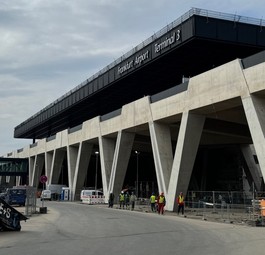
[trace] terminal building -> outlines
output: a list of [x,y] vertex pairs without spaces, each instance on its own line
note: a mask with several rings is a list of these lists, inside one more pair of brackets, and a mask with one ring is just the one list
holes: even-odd
[[[4,157],[25,158],[29,159],[29,173],[27,184],[37,187],[40,185],[40,176],[45,175],[49,178],[47,184],[64,184],[70,187],[72,199],[79,199],[81,190],[85,187],[102,188],[106,198],[112,191],[117,197],[121,190],[126,188],[134,190],[139,197],[147,197],[152,192],[164,192],[167,198],[167,210],[173,210],[175,206],[175,197],[179,192],[217,190],[249,191],[251,185],[258,191],[263,191],[265,170],[265,121],[264,117],[265,105],[265,24],[263,20],[200,9],[193,8],[118,59],[22,123],[15,127],[14,138],[29,138],[33,142],[26,147],[7,153]],[[16,177],[16,184],[21,184],[21,177]]]

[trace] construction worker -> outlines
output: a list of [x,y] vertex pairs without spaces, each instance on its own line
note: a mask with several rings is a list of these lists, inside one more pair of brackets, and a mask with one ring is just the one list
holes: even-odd
[[153,192],[150,198],[151,211],[154,212],[156,212],[156,197],[154,193]]
[[130,197],[129,192],[126,192],[125,197],[125,201],[126,209],[128,210],[130,206]]
[[132,192],[130,197],[131,209],[133,212],[135,205],[135,201],[137,200],[136,195]]
[[157,201],[158,205],[158,214],[162,214],[163,216],[164,212],[164,207],[166,204],[166,200],[163,192],[161,192],[161,193],[158,197]]
[[114,195],[115,194],[111,193],[109,195],[109,208],[113,208],[114,200]]
[[178,197],[177,196],[178,211],[178,216],[181,209],[182,212],[182,215],[184,215],[184,197],[182,192],[181,191]]
[[123,191],[122,190],[119,196],[120,210],[122,206],[123,210],[124,209],[125,203],[125,196]]

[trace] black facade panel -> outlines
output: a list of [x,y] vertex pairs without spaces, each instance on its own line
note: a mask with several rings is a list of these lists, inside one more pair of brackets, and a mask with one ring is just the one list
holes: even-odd
[[231,41],[236,41],[237,39],[237,28],[233,22],[224,21],[220,21],[218,22],[217,33],[217,38],[222,40]]
[[103,88],[104,80],[104,76],[102,75],[101,74],[98,78],[98,85],[95,91],[99,89],[102,89]]
[[260,27],[260,28],[256,30],[257,36],[257,45],[260,46],[264,46],[265,44],[265,28]]
[[76,99],[76,92],[70,95],[72,104],[75,104],[77,102]]
[[91,85],[88,84],[84,86],[84,97],[87,97],[89,94],[89,86]]
[[216,38],[217,36],[217,23],[216,19],[204,17],[199,16],[195,16],[195,35],[199,37],[212,38]]
[[115,68],[111,68],[113,69],[109,70],[109,74],[108,72],[109,76],[109,83],[112,83],[115,79]]
[[252,25],[251,25],[240,23],[241,24],[236,24],[236,26],[238,30],[238,41],[243,43],[252,44],[257,44],[256,29],[258,28]]
[[75,97],[77,103],[80,99],[80,89],[75,92]]
[[94,80],[90,82],[89,85],[89,95],[91,95],[94,91],[94,84],[95,84],[97,80]]
[[80,90],[80,98],[81,100],[85,98],[85,87],[82,87]]
[[103,74],[103,86],[107,86],[109,82],[109,72],[107,72]]
[[70,97],[69,96],[65,98],[66,100],[66,106],[67,108],[70,107],[70,102],[71,104]]
[[194,21],[195,21],[194,17],[192,18],[191,18],[186,21],[182,24],[181,25],[179,28],[181,32],[181,42],[183,42],[192,37],[193,35],[194,37]]

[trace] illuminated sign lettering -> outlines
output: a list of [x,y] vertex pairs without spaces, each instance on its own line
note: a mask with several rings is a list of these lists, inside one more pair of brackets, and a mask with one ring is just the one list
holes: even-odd
[[118,74],[121,74],[130,69],[135,65],[135,66],[140,65],[141,65],[143,61],[149,58],[149,50],[146,51],[146,52],[140,55],[136,56],[134,60],[127,61],[124,65],[118,67]]
[[180,30],[178,30],[172,34],[173,35],[168,38],[166,36],[166,39],[160,43],[156,43],[154,47],[155,47],[155,53],[159,53],[162,50],[170,46],[170,45],[175,43],[175,42],[180,40]]
[[[120,66],[118,66],[118,72],[117,70],[118,75],[120,75],[127,71],[128,71],[134,67],[140,66],[142,63],[150,57],[149,50],[145,50],[147,51],[139,55],[135,56],[135,58],[133,59],[128,60],[127,62]],[[181,32],[180,30],[176,30],[170,37],[166,37],[165,40],[159,43],[156,43],[154,46],[154,52],[157,53],[168,47],[181,39]]]

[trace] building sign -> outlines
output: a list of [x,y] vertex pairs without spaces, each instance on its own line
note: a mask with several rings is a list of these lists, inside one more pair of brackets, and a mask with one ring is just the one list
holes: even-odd
[[[134,67],[137,67],[141,65],[146,60],[150,58],[150,52],[151,51],[147,50],[145,52],[140,54],[140,55],[135,56],[135,58],[127,60],[127,62],[126,62],[120,66],[118,66],[117,70],[118,75],[120,75],[128,71]],[[154,51],[156,54],[161,52],[162,50],[167,48],[181,39],[181,32],[180,30],[176,30],[169,36],[171,37],[166,37],[162,42],[154,44]]]
[[180,30],[178,30],[172,34],[168,39],[166,36],[165,40],[160,43],[156,43],[154,46],[155,48],[155,53],[158,53],[162,50],[166,48],[175,43],[175,42],[180,40]]
[[129,70],[133,67],[138,65],[142,65],[140,64],[145,60],[149,58],[149,50],[146,51],[146,52],[135,57],[135,59],[127,61],[124,65],[118,67],[118,74],[121,74],[128,70]]

